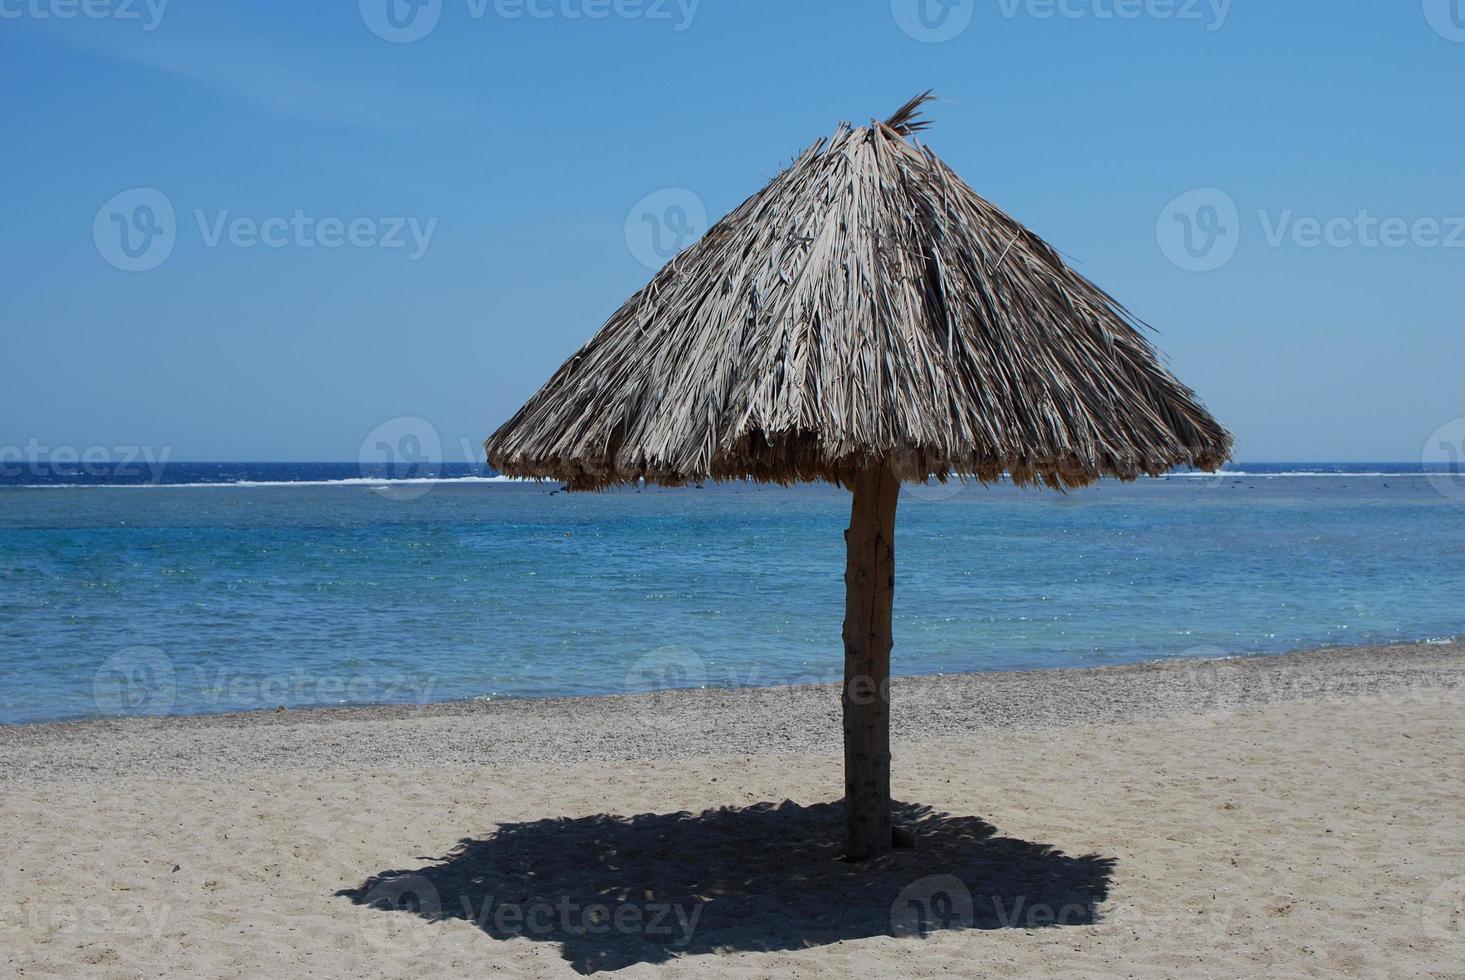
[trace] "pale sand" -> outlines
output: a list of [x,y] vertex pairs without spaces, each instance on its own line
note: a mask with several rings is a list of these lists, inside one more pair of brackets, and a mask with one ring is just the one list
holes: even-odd
[[[27,976],[566,976],[599,968],[627,977],[759,976],[1465,976],[1465,646],[1447,645],[1337,651],[1215,663],[922,679],[897,684],[896,796],[935,809],[916,820],[919,845],[869,868],[836,861],[840,779],[835,692],[820,688],[319,712],[0,729],[0,974]],[[436,917],[357,904],[352,895],[441,911]],[[629,823],[595,815],[648,814]]]

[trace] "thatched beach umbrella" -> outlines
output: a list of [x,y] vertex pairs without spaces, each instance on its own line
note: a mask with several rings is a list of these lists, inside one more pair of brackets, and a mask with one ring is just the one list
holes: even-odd
[[849,860],[861,860],[891,849],[888,682],[894,576],[894,527],[900,483],[959,476],[1062,488],[1085,486],[1105,476],[1128,480],[1185,465],[1214,471],[1230,456],[1231,436],[1161,364],[1133,315],[1066,264],[1052,248],[972,190],[930,150],[913,141],[928,92],[885,120],[823,138],[670,263],[622,307],[486,444],[489,464],[508,476],[561,479],[574,489],[595,489],[642,480],[672,486],[703,480],[832,481],[853,491],[846,571],[844,725]]

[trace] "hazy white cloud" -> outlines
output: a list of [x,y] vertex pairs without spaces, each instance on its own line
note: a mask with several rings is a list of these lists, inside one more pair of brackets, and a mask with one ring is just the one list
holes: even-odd
[[347,74],[324,67],[292,64],[268,52],[258,50],[245,38],[221,39],[184,35],[170,24],[168,29],[149,33],[108,30],[109,25],[83,25],[75,22],[41,28],[49,38],[95,55],[199,82],[262,110],[368,129],[395,130],[453,116],[453,110],[437,101],[425,106],[358,73]]

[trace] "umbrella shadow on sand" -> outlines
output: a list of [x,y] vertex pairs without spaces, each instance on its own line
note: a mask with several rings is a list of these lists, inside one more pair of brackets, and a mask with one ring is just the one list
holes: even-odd
[[844,813],[842,803],[802,806],[789,802],[685,813],[550,819],[502,826],[486,840],[465,840],[440,862],[412,870],[387,870],[338,895],[383,911],[407,912],[431,921],[466,919],[499,941],[520,937],[560,944],[564,958],[581,974],[717,951],[793,950],[874,936],[922,937],[943,929],[1035,928],[1093,924],[1106,897],[1115,859],[1091,855],[1071,857],[1047,845],[997,836],[995,828],[976,817],[957,817],[912,804],[896,804],[896,822],[916,835],[916,846],[860,865],[842,861]]

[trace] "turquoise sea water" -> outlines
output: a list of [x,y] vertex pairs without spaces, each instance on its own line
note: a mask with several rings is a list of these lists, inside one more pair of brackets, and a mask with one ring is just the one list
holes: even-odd
[[[832,487],[769,488],[750,485],[570,495],[549,486],[482,482],[376,485],[369,482],[284,485],[0,487],[0,723],[139,713],[191,713],[329,704],[617,693],[665,686],[760,685],[834,679],[841,668],[843,541],[849,496]],[[1065,495],[1009,487],[917,489],[902,496],[898,527],[895,671],[908,674],[1106,664],[1170,657],[1283,651],[1312,645],[1431,639],[1465,633],[1465,499],[1416,472],[1280,474],[1287,468],[1245,468],[1245,474],[1112,483]]]

